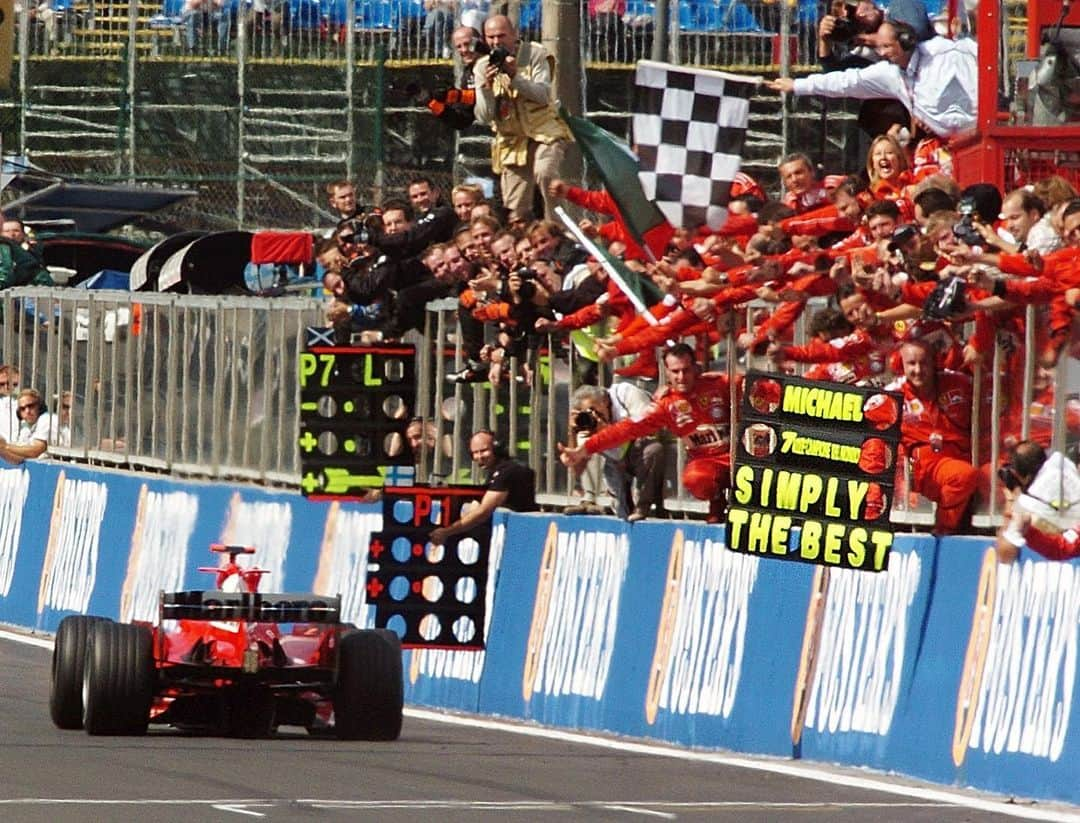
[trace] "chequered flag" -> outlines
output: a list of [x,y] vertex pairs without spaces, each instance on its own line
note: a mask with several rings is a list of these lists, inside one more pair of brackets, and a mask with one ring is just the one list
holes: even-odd
[[726,218],[731,183],[739,169],[748,120],[750,98],[759,82],[717,72],[640,60],[637,65],[633,126],[634,143],[640,163],[639,175],[645,195],[655,203],[673,225],[690,228],[705,224],[715,230]]

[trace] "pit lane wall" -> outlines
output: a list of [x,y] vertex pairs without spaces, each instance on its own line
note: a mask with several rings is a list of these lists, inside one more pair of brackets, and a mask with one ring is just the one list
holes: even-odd
[[[1024,558],[1017,566],[997,566],[987,539],[898,535],[887,573],[874,575],[743,556],[726,551],[722,527],[660,521],[629,525],[613,519],[499,514],[493,533],[494,591],[489,591],[489,639],[487,652],[407,651],[405,662],[407,700],[416,704],[531,720],[545,725],[598,730],[691,745],[860,765],[1021,796],[1080,802],[1075,765],[1080,754],[1080,719],[1074,703],[1080,599],[1080,566]],[[370,622],[363,586],[368,535],[382,526],[376,506],[310,504],[295,495],[43,463],[0,472],[0,622],[51,632],[68,613],[85,612],[127,619],[155,616],[158,590],[205,587],[209,580],[195,566],[213,564],[206,546],[220,540],[256,545],[272,589],[343,594],[346,621]]]

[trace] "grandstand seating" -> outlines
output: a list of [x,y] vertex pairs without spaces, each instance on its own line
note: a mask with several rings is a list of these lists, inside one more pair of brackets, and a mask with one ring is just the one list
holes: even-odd
[[678,5],[680,30],[688,32],[762,32],[763,28],[748,7],[740,0],[682,0]]

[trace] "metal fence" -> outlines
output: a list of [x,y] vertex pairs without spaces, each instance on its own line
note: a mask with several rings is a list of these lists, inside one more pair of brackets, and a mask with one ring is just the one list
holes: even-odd
[[[189,297],[21,287],[0,292],[2,361],[20,369],[22,386],[39,389],[55,414],[62,392],[72,393],[71,446],[49,445],[53,457],[217,479],[240,479],[296,487],[299,483],[299,392],[297,365],[305,343],[305,326],[322,324],[321,302],[308,298]],[[418,337],[418,408],[404,411],[434,423],[438,448],[420,465],[420,478],[438,483],[476,480],[466,444],[471,433],[483,427],[500,433],[510,452],[536,470],[539,499],[547,505],[564,506],[575,498],[575,478],[559,463],[557,444],[567,442],[570,398],[582,379],[577,348],[551,340],[529,354],[532,382],[515,379],[525,364],[514,362],[502,384],[452,384],[446,377],[464,365],[454,300],[430,305],[424,335]],[[977,370],[972,463],[983,467],[990,493],[974,523],[987,527],[1001,521],[996,466],[1005,449],[1003,422],[1008,398],[1022,397],[1020,438],[1033,437],[1076,456],[1080,430],[1080,360],[1067,351],[1054,370],[1041,369],[1035,362],[1036,308],[1030,308],[1025,341],[999,335],[991,361]],[[704,512],[704,504],[689,497],[678,482],[686,456],[676,442],[668,438],[666,508],[673,512]],[[925,525],[933,522],[932,506],[903,492],[909,480],[902,465],[891,518],[898,524]],[[718,366],[734,372],[772,367],[768,359],[737,356],[730,336],[715,354]],[[1014,354],[1019,344],[1028,354],[1019,364]],[[794,330],[797,342],[805,337],[801,321]],[[611,380],[611,373],[600,367],[600,381]]]
[[315,299],[198,297],[64,289],[21,288],[2,292],[2,360],[19,368],[23,386],[39,389],[53,413],[59,414],[58,399],[63,392],[72,392],[71,447],[50,446],[51,453],[80,460],[217,478],[243,478],[268,483],[295,484],[300,476],[296,442],[299,426],[297,364],[306,326],[321,324],[321,306]]
[[[589,14],[589,3],[532,0],[502,4],[465,0],[451,18],[424,11],[422,0],[227,0],[218,12],[185,14],[180,0],[52,0],[47,4],[22,3],[16,22],[17,48],[11,95],[0,102],[0,131],[6,152],[17,149],[48,170],[71,177],[191,186],[200,195],[162,217],[170,226],[207,229],[326,226],[324,183],[343,177],[357,180],[365,203],[401,191],[409,178],[421,172],[446,185],[464,173],[485,173],[487,131],[479,126],[461,136],[432,118],[406,91],[409,83],[450,84],[457,68],[448,55],[446,38],[461,14],[505,9],[519,20],[525,37],[540,38],[546,14],[577,14],[581,35],[572,45],[553,39],[553,48],[579,48],[586,113],[617,132],[627,133],[631,65],[639,58],[652,56],[659,28],[653,0],[613,0],[613,14]],[[673,61],[754,74],[795,74],[816,67],[816,26],[828,0],[670,0],[665,38],[658,53]],[[777,159],[793,147],[808,149],[831,170],[862,166],[851,107],[805,99],[783,106],[775,95],[763,95],[753,102],[744,167],[773,187]],[[1013,77],[1015,60],[1022,55],[1026,8],[1022,0],[1006,0],[1003,77]]]

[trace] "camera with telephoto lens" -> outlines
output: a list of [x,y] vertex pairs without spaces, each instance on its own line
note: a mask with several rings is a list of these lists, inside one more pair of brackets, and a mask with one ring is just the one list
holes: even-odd
[[855,38],[859,32],[856,23],[852,20],[845,16],[836,18],[832,32],[824,38],[829,42],[843,45],[851,43]]
[[370,245],[382,232],[382,217],[378,214],[366,214],[344,220],[338,224],[337,233],[339,244],[357,244]]
[[854,6],[844,2],[833,4],[834,25],[831,33],[825,37],[827,42],[839,45],[851,45],[860,31],[858,23],[853,16]]
[[947,320],[965,313],[968,307],[966,292],[966,282],[959,275],[939,281],[931,293],[926,299],[923,306],[923,315],[927,318],[935,320]]
[[957,212],[961,218],[953,227],[953,234],[956,239],[968,246],[981,245],[983,238],[975,228],[974,221],[976,213],[975,203],[972,198],[965,197],[961,199],[957,207]]
[[997,471],[998,479],[1008,491],[1015,491],[1022,486],[1021,480],[1016,470],[1011,463],[1005,463],[998,467]]
[[594,433],[599,427],[601,420],[598,414],[592,408],[576,410],[573,414],[571,419],[571,423],[575,431],[579,432]]
[[514,274],[521,279],[521,284],[518,290],[519,295],[526,300],[531,300],[536,293],[536,278],[537,274],[535,270],[527,266],[523,266],[516,269]]
[[505,47],[497,46],[492,48],[489,55],[489,60],[490,64],[500,70],[503,70],[505,60],[509,55],[508,51]]

